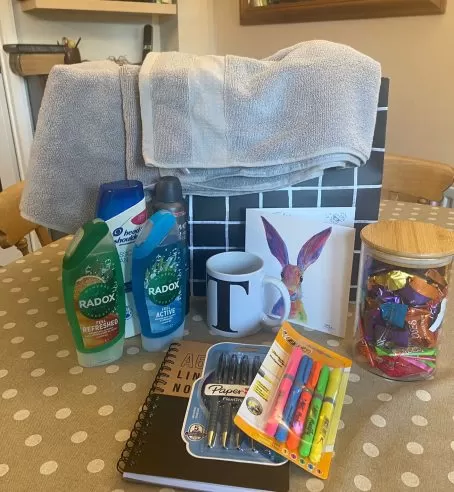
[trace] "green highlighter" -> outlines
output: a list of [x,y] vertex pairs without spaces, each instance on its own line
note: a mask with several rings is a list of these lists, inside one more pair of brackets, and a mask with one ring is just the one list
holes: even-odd
[[303,436],[301,440],[301,444],[299,450],[300,457],[308,457],[310,453],[318,420],[320,413],[324,396],[330,375],[330,370],[328,366],[323,366],[319,378],[310,406]]

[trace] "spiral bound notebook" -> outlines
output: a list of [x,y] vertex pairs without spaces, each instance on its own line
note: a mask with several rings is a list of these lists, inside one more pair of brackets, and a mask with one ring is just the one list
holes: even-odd
[[181,436],[181,431],[191,389],[193,382],[201,376],[206,353],[210,344],[188,341],[171,344],[158,372],[118,463],[117,468],[126,480],[163,486],[206,492],[229,491],[241,492],[254,491],[287,492],[289,488],[289,469],[288,464],[277,467],[195,458],[187,453],[186,446]]

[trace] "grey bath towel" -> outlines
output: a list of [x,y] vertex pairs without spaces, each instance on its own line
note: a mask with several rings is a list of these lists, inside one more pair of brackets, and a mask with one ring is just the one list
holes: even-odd
[[118,64],[108,61],[67,66],[61,65],[53,68],[48,80],[40,111],[29,163],[21,205],[21,213],[25,218],[50,228],[69,233],[73,233],[83,223],[94,218],[98,190],[100,183],[125,179],[125,132],[121,107],[121,91]]
[[99,185],[106,182],[124,179],[139,179],[147,186],[151,186],[160,178],[158,169],[145,167],[142,155],[142,141],[138,79],[139,66],[129,65],[120,66],[110,61],[97,61],[68,66],[57,66],[51,71],[41,106],[26,179],[26,183],[21,204],[21,213],[25,218],[55,230],[72,233],[85,222],[94,218]]
[[360,166],[370,157],[381,75],[380,65],[372,59],[347,46],[324,41],[310,41],[282,50],[266,59],[258,60],[234,56],[199,56],[180,53],[149,53],[140,72],[140,93],[143,130],[143,151],[146,166],[159,168],[161,175],[172,174],[180,178],[186,192],[210,195],[237,194],[256,191],[264,191],[290,185],[319,175],[327,168]]
[[140,113],[140,106],[139,87],[138,80],[140,67],[136,65],[124,65],[120,67],[120,81],[122,97],[122,103],[123,117],[125,129],[126,151],[126,172],[128,179],[134,179],[142,181],[146,187],[154,184],[159,179],[160,175],[158,168],[150,168],[145,166],[142,151],[142,129]]
[[[323,42],[299,44],[261,61],[230,57],[198,57],[176,53],[152,55],[142,69],[142,85],[139,103],[139,66],[121,66],[109,61],[92,62],[68,66],[57,66],[51,71],[42,103],[31,154],[21,206],[21,213],[25,218],[53,229],[70,233],[94,217],[98,190],[101,183],[127,178],[142,180],[145,186],[152,186],[161,174],[178,174],[186,192],[209,196],[238,194],[276,189],[318,176],[327,168],[362,165],[370,153],[381,72],[377,63],[347,47]],[[221,64],[225,64],[225,80],[221,78]],[[152,59],[157,64],[154,71],[149,67]],[[142,143],[141,111],[144,131]]]

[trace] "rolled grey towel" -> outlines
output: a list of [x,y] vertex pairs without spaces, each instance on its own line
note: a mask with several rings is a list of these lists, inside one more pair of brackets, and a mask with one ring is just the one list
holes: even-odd
[[210,195],[264,191],[294,184],[322,174],[323,170],[335,167],[354,167],[364,164],[370,156],[375,123],[381,75],[379,63],[350,47],[325,41],[310,41],[287,48],[263,60],[232,56],[199,56],[174,52],[168,53],[149,53],[141,69],[139,79],[143,134],[143,152],[146,166],[159,168],[161,174],[173,174],[180,178],[186,192]]

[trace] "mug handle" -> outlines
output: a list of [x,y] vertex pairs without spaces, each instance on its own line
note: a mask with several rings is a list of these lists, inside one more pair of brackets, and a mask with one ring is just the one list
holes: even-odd
[[290,296],[287,288],[283,282],[273,277],[265,276],[263,280],[263,285],[268,284],[274,285],[280,292],[283,298],[284,302],[284,313],[282,317],[277,319],[272,317],[265,313],[263,314],[262,318],[262,322],[266,325],[272,327],[279,326],[282,322],[286,320],[290,314],[291,304]]

